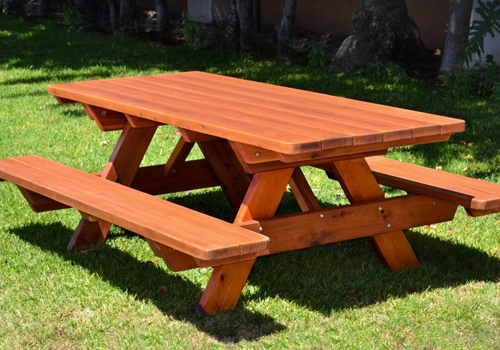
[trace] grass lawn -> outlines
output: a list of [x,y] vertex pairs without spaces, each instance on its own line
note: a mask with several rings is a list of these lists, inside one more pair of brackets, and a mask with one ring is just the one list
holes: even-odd
[[[383,268],[367,240],[363,239],[258,259],[236,310],[211,317],[195,317],[194,310],[210,274],[210,269],[200,269],[179,273],[171,273],[162,261],[154,256],[144,239],[115,227],[106,244],[88,250],[68,252],[65,248],[79,219],[79,214],[74,210],[34,214],[13,184],[0,183],[0,349],[220,349],[246,348],[341,349],[500,349],[500,218],[499,214],[473,219],[460,209],[453,222],[410,230],[407,235],[421,262],[421,267],[394,273]],[[454,135],[448,143],[402,148],[390,151],[390,157],[500,183],[500,106],[488,100],[469,97],[410,78],[394,68],[342,74],[274,63],[263,56],[219,51],[205,51],[184,47],[163,47],[119,36],[112,37],[76,31],[48,23],[35,23],[0,14],[0,158],[29,154],[37,154],[89,172],[101,171],[118,136],[117,132],[103,133],[85,115],[80,105],[59,106],[46,92],[47,84],[92,79],[193,70],[200,70],[466,119],[468,132]],[[231,221],[231,214],[220,190],[209,189],[165,196],[176,202]],[[179,137],[173,127],[161,127],[143,162],[148,165],[164,163]],[[344,203],[341,190],[318,170],[306,169],[306,173],[321,202],[326,205]],[[287,194],[280,212],[296,210],[296,203]]]

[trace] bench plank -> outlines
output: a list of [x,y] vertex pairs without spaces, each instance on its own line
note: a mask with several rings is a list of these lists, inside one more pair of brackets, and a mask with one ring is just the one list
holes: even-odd
[[44,158],[36,156],[24,156],[0,160],[0,178],[89,214],[105,221],[111,222],[159,243],[180,251],[201,260],[216,260],[255,253],[268,249],[269,239],[264,236],[152,196]]
[[367,161],[377,180],[380,184],[404,190],[408,192],[428,195],[460,205],[467,209],[470,209],[473,216],[500,212],[500,184],[491,183],[481,180],[424,167],[382,157],[368,157]]

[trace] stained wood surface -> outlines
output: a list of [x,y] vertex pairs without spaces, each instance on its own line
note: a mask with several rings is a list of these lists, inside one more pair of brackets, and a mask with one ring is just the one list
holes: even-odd
[[390,142],[406,145],[414,144],[414,139],[426,137],[432,142],[434,137],[464,131],[465,123],[461,120],[304,91],[200,72],[180,73],[133,77],[50,85],[47,91],[63,101],[70,100],[167,124],[172,124],[185,129],[211,135],[286,154],[295,154]]
[[268,238],[250,231],[149,195],[35,155],[0,160],[0,178],[14,183],[24,188],[60,202],[108,222],[111,222],[159,243],[173,248],[202,260],[214,260],[254,253],[267,249],[269,242]]
[[378,182],[384,185],[408,191],[414,193],[419,193],[437,197],[473,210],[477,212],[483,211],[488,214],[500,211],[500,184],[490,183],[482,180],[470,178],[463,176],[394,160],[382,157],[370,157],[366,159]]
[[[351,203],[361,203],[369,201],[383,199],[384,195],[368,166],[364,158],[347,160],[335,162],[331,164],[332,169],[343,189],[347,197]],[[414,267],[420,264],[403,231],[399,230],[395,231],[376,235],[370,237],[371,243],[384,265],[395,271],[410,267]]]

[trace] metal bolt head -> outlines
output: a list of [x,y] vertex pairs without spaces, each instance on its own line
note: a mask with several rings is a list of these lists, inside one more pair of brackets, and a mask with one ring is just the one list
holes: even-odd
[[259,227],[259,231],[262,232],[264,231],[264,229],[261,225],[261,227]]
[[389,223],[387,225],[388,228],[391,228],[392,225]]
[[107,114],[106,110],[102,110],[104,111],[101,111],[101,115],[104,116],[108,115]]
[[324,218],[325,217],[324,213],[320,213],[319,217],[320,215],[320,218]]
[[256,152],[255,155],[257,157],[259,157],[261,155],[260,152]]
[[437,205],[437,202],[435,201],[432,202],[433,205]]
[[378,209],[379,211],[383,211],[383,207],[381,206],[379,206]]

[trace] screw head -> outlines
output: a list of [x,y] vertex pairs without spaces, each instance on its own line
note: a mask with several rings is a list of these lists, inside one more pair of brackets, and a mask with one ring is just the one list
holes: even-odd
[[258,157],[262,154],[260,152],[256,152],[255,155],[256,156]]
[[433,205],[437,205],[437,202],[435,201],[432,202]]
[[319,217],[320,215],[320,218],[324,218],[325,217],[324,213],[320,213]]
[[261,227],[259,227],[259,231],[262,232],[264,231],[264,229],[261,225]]
[[383,211],[383,207],[381,206],[379,206],[378,209],[379,211]]
[[387,225],[388,228],[391,228],[392,225],[389,223]]
[[101,111],[101,115],[103,116],[106,116],[107,115],[107,111],[106,110],[102,110],[104,111]]

